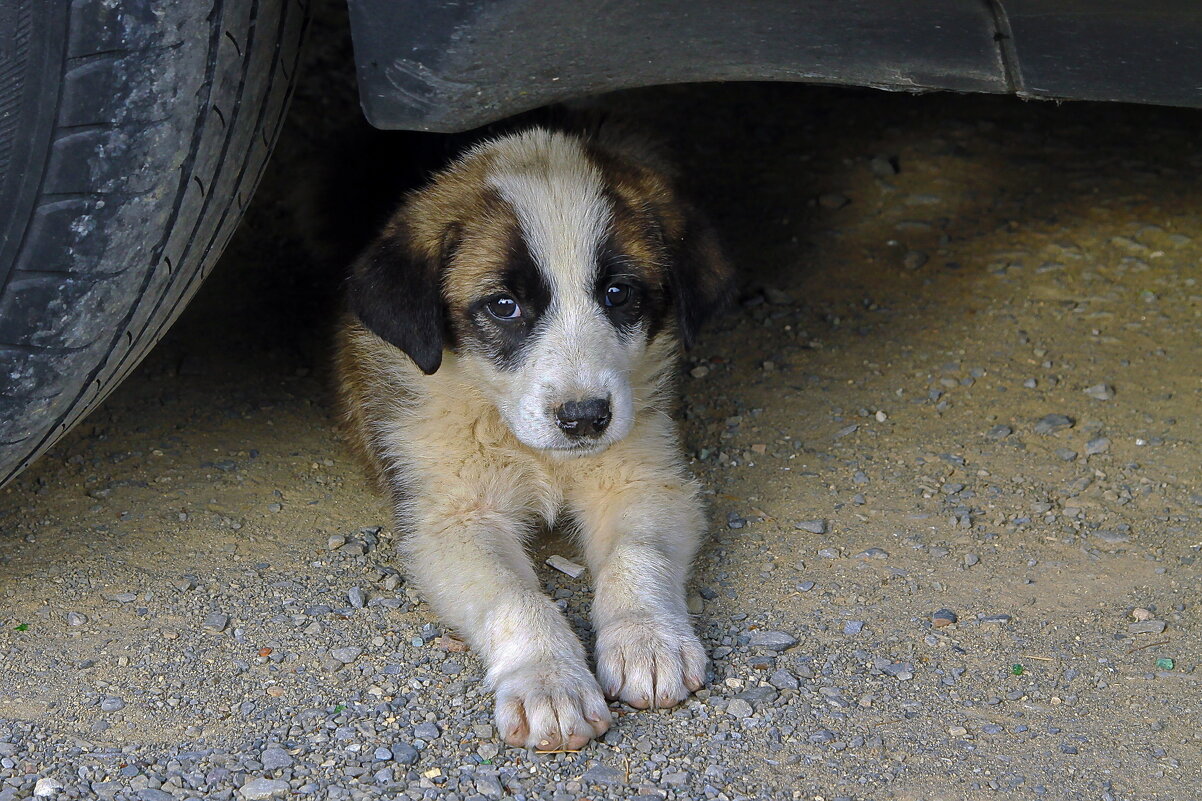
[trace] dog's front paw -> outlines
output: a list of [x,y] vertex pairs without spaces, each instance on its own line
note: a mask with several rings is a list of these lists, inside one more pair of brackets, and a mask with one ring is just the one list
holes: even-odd
[[653,621],[618,621],[605,626],[598,634],[596,650],[597,674],[607,697],[618,699],[636,708],[643,709],[651,707],[666,708],[674,706],[703,686],[707,659],[703,646],[686,619],[674,624],[663,624]]
[[509,672],[494,680],[496,695],[495,717],[498,730],[506,743],[513,746],[523,746],[543,751],[578,750],[590,740],[605,733],[611,724],[611,714],[596,681],[583,665],[577,668],[555,664],[523,667]]

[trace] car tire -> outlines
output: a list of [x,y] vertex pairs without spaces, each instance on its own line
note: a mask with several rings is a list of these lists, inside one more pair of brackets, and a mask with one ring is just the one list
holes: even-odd
[[147,354],[197,290],[231,236],[260,177],[286,114],[308,17],[304,0],[120,0],[0,0],[0,485],[8,481],[89,413]]

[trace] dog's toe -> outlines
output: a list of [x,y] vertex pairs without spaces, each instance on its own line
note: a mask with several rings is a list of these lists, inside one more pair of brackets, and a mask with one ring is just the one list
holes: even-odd
[[684,700],[691,692],[703,686],[707,658],[699,640],[685,621],[682,625],[662,625],[655,622],[625,622],[608,625],[599,633],[596,652],[598,677],[607,695],[639,709],[672,707]]
[[577,750],[609,730],[611,715],[593,676],[533,669],[518,671],[496,680],[496,720],[498,729],[507,744],[532,748],[542,751]]

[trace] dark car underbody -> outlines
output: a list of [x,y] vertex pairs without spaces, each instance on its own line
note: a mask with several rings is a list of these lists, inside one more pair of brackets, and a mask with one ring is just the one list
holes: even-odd
[[369,120],[379,128],[458,132],[545,104],[615,89],[684,82],[770,80],[856,85],[911,92],[942,90],[1015,94],[1027,98],[1116,101],[1202,107],[1202,5],[1193,0],[831,0],[676,0],[587,2],[556,0],[473,0],[431,3],[426,0],[349,0],[362,105]]

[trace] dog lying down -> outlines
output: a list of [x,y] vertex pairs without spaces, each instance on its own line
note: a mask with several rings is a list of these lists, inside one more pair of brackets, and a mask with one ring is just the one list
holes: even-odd
[[[710,230],[677,194],[667,169],[653,154],[605,133],[582,136],[536,128],[484,142],[469,151],[408,199],[352,269],[338,352],[340,392],[353,442],[361,449],[393,501],[409,568],[433,608],[485,659],[498,730],[507,743],[544,750],[577,749],[611,725],[606,696],[640,708],[674,706],[703,684],[708,659],[688,617],[683,584],[706,524],[697,488],[685,469],[670,412],[679,349],[728,294],[732,276]],[[546,597],[523,545],[537,526],[565,522],[582,550],[596,588],[591,617],[596,635],[594,678],[584,649],[560,610]]]

